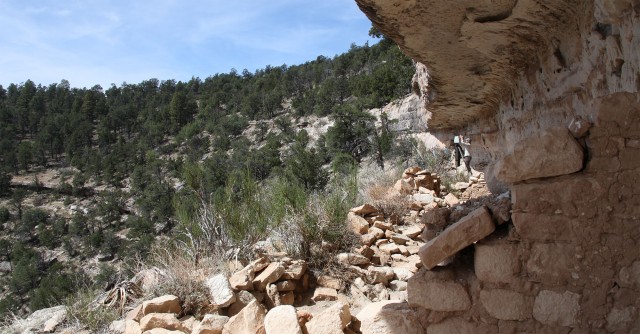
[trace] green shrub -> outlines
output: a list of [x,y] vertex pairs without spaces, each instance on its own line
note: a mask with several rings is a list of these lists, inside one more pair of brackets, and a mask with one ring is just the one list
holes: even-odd
[[30,292],[30,306],[32,310],[36,310],[60,304],[70,295],[76,290],[80,275],[76,273],[72,273],[64,269],[61,264],[57,263],[48,269],[48,274],[44,277],[43,277],[36,289]]
[[3,224],[9,221],[10,217],[10,213],[8,209],[5,207],[0,207],[0,224]]
[[18,231],[22,233],[30,233],[32,229],[41,224],[45,224],[46,226],[48,216],[47,212],[41,209],[37,208],[33,208],[26,210],[23,214],[20,224],[18,226]]

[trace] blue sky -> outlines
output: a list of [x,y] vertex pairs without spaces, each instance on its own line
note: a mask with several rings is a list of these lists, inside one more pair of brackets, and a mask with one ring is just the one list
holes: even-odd
[[149,78],[187,80],[194,76],[204,78],[219,72],[229,72],[231,68],[253,70],[270,65],[295,65],[314,59],[319,55],[332,56],[346,51],[352,42],[361,45],[368,41],[372,44],[376,42],[368,34],[370,23],[352,0],[329,0],[315,1],[293,0],[207,0],[115,0],[111,1],[81,0],[0,0],[0,84],[6,87],[10,83],[22,83],[28,79],[46,85],[68,79],[72,87],[90,87],[98,83],[106,90],[111,84],[138,83]]

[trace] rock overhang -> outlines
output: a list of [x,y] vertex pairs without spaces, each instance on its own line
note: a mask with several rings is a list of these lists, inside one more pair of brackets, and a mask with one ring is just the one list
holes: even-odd
[[539,58],[554,54],[561,66],[571,66],[567,63],[576,56],[579,48],[564,43],[560,45],[555,36],[560,31],[578,31],[584,15],[593,11],[590,1],[488,0],[447,1],[435,0],[356,0],[357,4],[379,30],[396,42],[405,53],[426,66],[429,75],[420,82],[428,86],[413,91],[423,92],[423,99],[430,113],[428,123],[429,129],[449,129],[460,128],[476,120],[493,116],[501,103],[509,93],[512,81]]

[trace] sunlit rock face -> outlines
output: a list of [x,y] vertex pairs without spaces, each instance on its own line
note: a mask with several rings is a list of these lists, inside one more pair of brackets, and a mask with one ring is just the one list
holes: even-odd
[[636,0],[585,0],[563,1],[509,0],[472,0],[464,1],[420,0],[405,1],[375,0],[356,0],[361,9],[381,31],[398,43],[402,50],[419,62],[412,86],[427,108],[427,127],[432,130],[462,130],[471,135],[474,158],[471,164],[489,165],[502,159],[519,142],[546,129],[559,126],[568,127],[576,118],[590,124],[598,117],[600,101],[611,94],[622,92],[637,94],[640,84],[640,18],[640,2]]

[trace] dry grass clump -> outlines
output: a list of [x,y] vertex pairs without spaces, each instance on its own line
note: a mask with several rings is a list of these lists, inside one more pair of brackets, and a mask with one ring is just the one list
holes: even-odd
[[396,181],[402,177],[402,173],[404,169],[400,164],[387,164],[390,166],[385,169],[381,169],[376,163],[363,163],[361,167],[358,171],[357,179],[358,187],[358,203],[371,203],[375,201],[387,199],[388,195],[388,190],[394,185]]
[[174,295],[178,297],[184,314],[197,316],[202,315],[210,311],[209,293],[208,288],[204,285],[204,281],[209,277],[221,273],[229,274],[229,269],[227,263],[227,257],[213,254],[197,254],[193,256],[172,245],[156,245],[152,253],[151,264],[160,269],[163,275],[157,286],[152,289],[152,293],[157,296],[169,294]]
[[64,304],[67,305],[67,314],[66,327],[89,330],[92,333],[109,333],[108,326],[114,321],[120,318],[120,312],[114,308],[106,307],[96,302],[103,296],[100,292],[90,289],[84,289],[67,299]]

